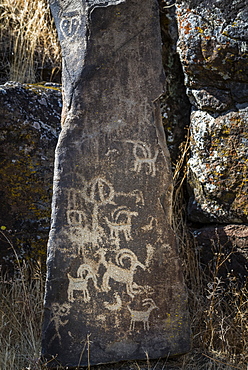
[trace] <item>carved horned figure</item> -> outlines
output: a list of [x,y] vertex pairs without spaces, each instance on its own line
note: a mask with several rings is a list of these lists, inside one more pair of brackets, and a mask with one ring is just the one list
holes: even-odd
[[130,330],[133,331],[135,330],[135,323],[138,322],[143,322],[144,330],[149,330],[149,319],[151,311],[158,308],[153,300],[154,299],[148,298],[141,301],[143,302],[143,306],[148,306],[148,308],[146,311],[142,311],[132,310],[128,304],[127,307],[131,315],[131,317]]
[[157,159],[158,155],[158,149],[155,150],[154,156],[153,157],[150,149],[146,143],[141,141],[131,141],[131,140],[127,142],[129,142],[133,144],[133,154],[135,158],[133,171],[137,172],[138,174],[141,170],[143,164],[147,165],[146,172],[147,175],[151,175],[153,177],[157,176],[156,175],[156,168],[155,163]]
[[89,279],[92,279],[95,287],[98,291],[97,280],[96,276],[90,265],[86,264],[81,264],[83,265],[80,265],[77,271],[77,276],[76,278],[72,277],[69,273],[67,275],[69,280],[68,291],[68,299],[71,303],[75,300],[73,295],[74,291],[83,291],[83,299],[85,303],[89,302],[91,298],[89,292],[88,287],[88,283]]
[[107,224],[110,230],[110,238],[115,240],[117,244],[118,247],[119,245],[120,238],[120,233],[122,232],[127,242],[128,241],[132,239],[131,235],[132,219],[133,216],[138,216],[137,212],[130,211],[127,207],[123,206],[125,207],[119,207],[113,211],[111,215],[112,217],[112,221],[110,221],[106,216],[105,219]]
[[[147,269],[145,265],[138,261],[137,256],[131,250],[127,249],[121,249],[116,255],[115,262],[114,264],[111,260],[107,261],[105,257],[106,251],[103,249],[98,251],[101,256],[100,262],[105,266],[106,270],[103,276],[102,285],[102,291],[108,292],[111,288],[109,285],[109,280],[112,279],[117,282],[126,284],[126,291],[128,295],[132,298],[141,291],[139,286],[133,282],[135,272],[138,266],[144,270]],[[124,265],[124,259],[128,258],[130,261],[130,267],[125,269]]]

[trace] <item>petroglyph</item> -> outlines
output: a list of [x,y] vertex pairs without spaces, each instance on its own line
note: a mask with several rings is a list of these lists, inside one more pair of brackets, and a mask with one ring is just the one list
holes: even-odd
[[128,241],[132,239],[131,233],[132,221],[132,217],[137,216],[139,215],[137,214],[139,213],[130,211],[127,207],[123,206],[124,207],[120,206],[113,211],[111,215],[112,220],[110,221],[106,216],[105,219],[110,231],[110,238],[115,240],[116,245],[119,249],[120,239],[120,235],[122,232],[124,236],[126,241]]
[[136,189],[131,192],[127,193],[121,192],[116,193],[116,196],[127,198],[133,198],[135,199],[135,203],[136,205],[140,204],[140,205],[144,206],[144,199],[142,191]]
[[133,171],[134,171],[138,173],[142,170],[142,165],[145,165],[146,168],[145,173],[154,177],[156,176],[156,167],[155,165],[159,151],[156,149],[154,153],[154,156],[152,156],[151,150],[148,145],[144,142],[140,141],[136,141],[128,140],[125,142],[133,144],[133,146],[134,164]]
[[87,183],[86,184],[83,190],[82,194],[85,200],[88,202],[100,205],[113,204],[115,204],[113,200],[113,199],[115,195],[115,191],[113,186],[111,182],[110,182],[104,178],[98,177],[95,178]]
[[[118,0],[49,0],[60,40],[63,60],[63,99],[62,126],[55,155],[52,210],[52,223],[48,246],[48,269],[45,302],[47,308],[54,302],[66,303],[71,306],[69,315],[58,317],[56,322],[68,323],[56,330],[53,322],[49,325],[52,315],[46,308],[44,316],[43,354],[51,369],[59,363],[63,367],[87,367],[90,349],[90,365],[145,358],[144,347],[152,358],[165,357],[170,353],[182,353],[187,347],[184,323],[187,317],[178,324],[176,313],[184,309],[186,300],[176,246],[176,240],[169,218],[171,211],[172,176],[161,119],[159,97],[163,91],[163,67],[161,57],[161,32],[159,20],[159,3],[155,0],[132,1]],[[173,247],[173,255],[168,256],[162,247],[166,242]],[[56,338],[48,345],[54,334]],[[171,315],[168,321],[168,308]]]
[[[146,269],[146,266],[140,262],[139,262],[135,253],[128,249],[123,249],[119,250],[116,254],[115,263],[110,260],[107,261],[105,257],[106,252],[103,248],[100,252],[101,254],[101,258],[100,262],[105,266],[106,270],[103,276],[102,283],[102,290],[106,292],[112,289],[109,284],[110,278],[117,282],[124,283],[126,286],[126,291],[128,295],[132,298],[143,289],[136,285],[134,289],[133,279],[137,268],[139,267],[144,270]],[[129,259],[130,264],[129,268],[124,267],[124,259]]]
[[148,308],[144,311],[132,310],[128,304],[127,307],[131,315],[131,317],[130,330],[133,331],[135,330],[135,324],[138,322],[143,322],[143,326],[144,330],[149,330],[150,328],[149,320],[152,310],[157,309],[159,309],[158,308],[152,298],[147,298],[142,301],[143,302],[143,306],[148,306]]
[[156,227],[156,223],[157,223],[155,218],[153,216],[149,216],[148,220],[150,220],[148,224],[140,228],[143,230],[147,232],[153,230],[154,227]]
[[[125,205],[115,208],[109,216],[106,206],[111,205],[133,199],[136,205],[144,206],[144,201],[143,194],[140,190],[136,189],[128,193],[122,192],[116,192],[112,183],[104,178],[98,176],[87,182],[79,174],[78,179],[82,185],[81,192],[77,189],[71,188],[67,193],[67,207],[66,216],[68,225],[73,227],[70,231],[70,240],[77,245],[77,251],[79,255],[84,253],[86,245],[90,243],[96,248],[105,241],[109,240],[112,245],[119,249],[122,235],[126,242],[132,239],[131,231],[132,225],[132,217],[138,216],[137,211],[132,211]],[[101,227],[99,220],[100,218],[106,222]]]
[[85,213],[81,210],[67,210],[67,220],[68,224],[75,226],[85,226],[87,222],[87,219]]
[[151,244],[147,244],[146,247],[147,256],[146,259],[145,264],[147,268],[148,268],[151,262],[155,251],[155,246],[154,248]]
[[80,16],[78,11],[71,11],[73,12],[63,13],[63,16],[60,22],[60,28],[62,33],[64,37],[71,37],[75,35],[80,25]]
[[114,297],[116,301],[116,302],[111,304],[111,303],[105,301],[104,303],[104,307],[111,311],[115,311],[120,309],[122,306],[122,301],[120,295],[116,292],[114,293]]
[[52,303],[51,308],[51,318],[49,324],[50,326],[53,322],[54,326],[55,332],[54,336],[50,339],[49,344],[57,338],[58,338],[60,345],[61,343],[61,336],[59,330],[61,326],[65,326],[68,322],[68,320],[63,320],[64,317],[70,314],[70,305],[66,303],[65,303],[61,305],[58,303]]
[[82,291],[83,293],[83,299],[85,303],[88,303],[91,299],[88,288],[88,283],[91,278],[93,282],[95,289],[99,289],[97,285],[97,278],[91,266],[87,264],[83,264],[78,268],[77,273],[77,278],[72,277],[69,273],[67,275],[69,280],[68,291],[67,289],[68,299],[71,302],[75,301],[74,296],[74,291]]

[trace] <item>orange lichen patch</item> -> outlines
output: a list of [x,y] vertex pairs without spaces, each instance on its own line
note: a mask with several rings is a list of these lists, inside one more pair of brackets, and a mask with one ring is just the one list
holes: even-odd
[[186,22],[188,23],[184,26],[183,27],[183,28],[185,32],[185,34],[189,34],[189,32],[190,32],[192,28],[189,22]]

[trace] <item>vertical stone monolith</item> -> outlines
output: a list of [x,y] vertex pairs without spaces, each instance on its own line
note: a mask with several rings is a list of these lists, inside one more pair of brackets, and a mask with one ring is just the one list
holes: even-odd
[[51,0],[51,7],[58,31],[63,53],[63,87],[64,91],[63,124],[55,156],[54,188],[52,210],[52,223],[49,237],[42,355],[49,361],[48,366],[82,366],[136,359],[156,358],[183,353],[189,349],[189,324],[186,293],[174,235],[171,225],[173,187],[169,156],[163,131],[159,107],[159,98],[163,90],[164,75],[162,66],[158,3],[154,0],[88,0]]

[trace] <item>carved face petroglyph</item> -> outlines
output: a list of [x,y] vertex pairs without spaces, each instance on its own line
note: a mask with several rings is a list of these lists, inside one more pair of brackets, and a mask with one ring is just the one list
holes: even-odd
[[76,11],[74,12],[64,13],[60,23],[60,27],[61,31],[65,38],[66,37],[71,37],[75,35],[80,25],[80,17],[78,12]]

